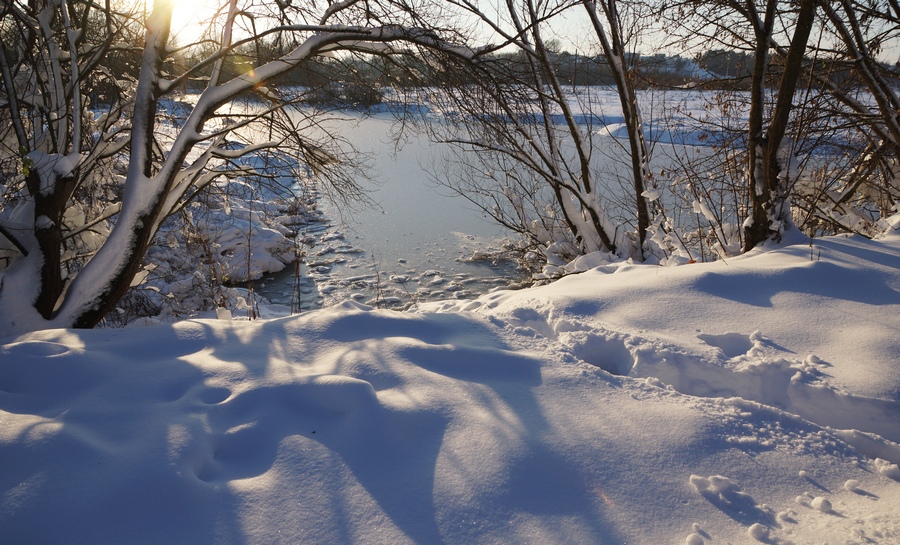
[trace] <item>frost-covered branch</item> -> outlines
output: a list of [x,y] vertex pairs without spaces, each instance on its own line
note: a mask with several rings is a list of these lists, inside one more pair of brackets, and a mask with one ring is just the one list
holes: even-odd
[[[20,154],[0,159],[22,171],[13,175],[23,191],[10,191],[2,208],[10,219],[0,226],[0,233],[18,254],[0,274],[0,333],[45,327],[88,327],[97,323],[129,288],[153,237],[165,219],[225,175],[262,179],[272,176],[240,163],[243,157],[289,145],[308,168],[352,194],[358,193],[335,142],[317,142],[301,135],[304,128],[282,111],[291,101],[266,84],[332,53],[371,54],[386,57],[426,50],[445,58],[471,59],[477,53],[462,42],[444,37],[461,35],[440,27],[430,28],[421,8],[397,2],[373,5],[348,0],[323,6],[286,4],[271,12],[263,5],[244,5],[242,0],[228,0],[222,15],[225,23],[212,51],[179,69],[185,55],[201,55],[203,46],[176,48],[169,37],[172,2],[157,1],[147,19],[111,4],[76,0],[39,0],[2,6],[0,24],[6,33],[0,52],[0,88],[7,99],[1,106],[12,122],[6,131],[18,144]],[[166,121],[160,99],[178,95],[201,78],[207,84],[179,120]],[[250,93],[266,102],[249,114],[220,124],[225,106]],[[225,144],[262,124],[276,133],[236,150]],[[235,70],[238,61],[269,46],[269,39],[287,47],[274,56],[258,56],[248,70]],[[250,33],[239,29],[241,21],[249,21]],[[132,31],[142,24],[143,37]],[[301,117],[317,115],[314,111],[303,111]],[[3,297],[14,291],[22,297]]]

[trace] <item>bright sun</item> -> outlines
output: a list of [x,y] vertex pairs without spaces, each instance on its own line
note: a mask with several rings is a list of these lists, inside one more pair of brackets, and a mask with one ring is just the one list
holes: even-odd
[[208,30],[210,19],[215,16],[228,0],[195,0],[185,1],[174,1],[171,31],[180,45],[187,45],[197,42],[203,38],[203,34]]

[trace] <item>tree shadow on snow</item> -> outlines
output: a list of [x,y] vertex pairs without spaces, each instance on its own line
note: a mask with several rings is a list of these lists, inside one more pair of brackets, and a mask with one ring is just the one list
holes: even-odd
[[[474,438],[482,438],[495,432],[524,442],[524,449],[510,459],[501,487],[483,489],[462,506],[452,501],[435,506],[436,465],[450,425],[455,424],[451,413],[416,410],[405,414],[378,403],[358,425],[357,431],[332,437],[316,434],[317,439],[339,454],[359,481],[389,517],[409,538],[418,543],[444,543],[439,520],[464,520],[472,527],[472,540],[485,539],[476,529],[503,526],[518,513],[525,513],[554,527],[555,539],[572,542],[591,542],[598,539],[611,543],[624,541],[604,519],[596,491],[581,467],[547,444],[548,423],[533,390],[542,384],[541,361],[514,352],[482,322],[459,314],[412,315],[386,312],[344,314],[328,322],[320,333],[322,339],[335,340],[361,347],[365,354],[348,355],[345,362],[352,375],[371,383],[376,391],[389,390],[395,395],[416,398],[425,392],[405,390],[401,382],[369,369],[415,368],[425,388],[448,389],[447,396],[458,387],[463,395],[471,396],[473,406],[495,413],[489,420],[491,426],[510,426],[506,430],[471,429]],[[479,460],[457,457],[448,452],[443,462],[454,466],[449,470],[470,476],[475,490],[480,490],[482,471]],[[578,522],[557,528],[554,521],[563,516]],[[454,426],[453,433],[465,435],[468,430]],[[364,358],[373,366],[359,366],[358,358]],[[455,434],[455,442],[465,438]]]
[[[204,372],[177,359],[185,350],[199,347],[168,326],[142,329],[48,332],[62,336],[59,343],[79,347],[49,359],[38,351],[28,354],[40,342],[33,340],[17,344],[15,357],[5,348],[0,355],[0,409],[21,418],[37,417],[41,420],[22,428],[18,436],[0,442],[3,469],[0,473],[0,532],[5,543],[56,543],[79,544],[110,543],[126,538],[130,543],[175,543],[240,545],[246,543],[239,521],[239,504],[232,492],[198,481],[192,470],[193,460],[204,451],[202,422],[192,416],[189,407],[202,407]],[[13,426],[16,420],[8,418],[5,425]]]
[[[15,371],[0,358],[0,410],[52,418],[61,427],[45,440],[0,442],[5,471],[0,474],[0,495],[27,487],[28,497],[0,509],[0,532],[18,542],[96,543],[129,534],[135,543],[245,544],[249,539],[279,538],[280,529],[302,536],[304,520],[326,526],[307,530],[341,543],[373,538],[359,535],[380,516],[376,510],[359,511],[359,486],[401,533],[415,543],[444,544],[439,519],[450,509],[461,509],[488,527],[524,512],[547,523],[563,515],[579,522],[556,530],[578,542],[597,535],[621,542],[604,518],[594,489],[581,468],[545,438],[549,426],[532,389],[542,384],[540,361],[513,352],[481,322],[458,314],[420,315],[368,311],[311,315],[254,324],[217,325],[201,321],[123,331],[78,331],[82,349],[51,360],[74,368],[78,381],[41,383],[40,374]],[[435,505],[436,465],[454,414],[445,406],[415,403],[419,390],[403,391],[400,370],[392,377],[392,367],[413,366],[435,377],[428,388],[457,387],[484,397],[496,423],[513,413],[518,436],[527,448],[511,459],[501,488],[484,490],[477,506]],[[70,464],[48,467],[39,460],[63,450]],[[408,397],[412,405],[385,403],[378,395],[385,392]],[[45,513],[54,513],[54,525],[33,525]],[[244,522],[262,515],[268,523],[248,529]],[[141,372],[116,373],[116,367],[138,365]],[[327,360],[336,351],[357,356]],[[134,354],[134,361],[121,361],[123,354]]]

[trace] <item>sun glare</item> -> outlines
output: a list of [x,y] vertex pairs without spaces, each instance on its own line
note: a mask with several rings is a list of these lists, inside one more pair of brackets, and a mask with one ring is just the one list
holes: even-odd
[[171,31],[177,42],[181,45],[187,45],[198,42],[204,38],[204,34],[209,30],[210,20],[223,11],[227,0],[192,0],[188,1],[178,1],[174,2]]

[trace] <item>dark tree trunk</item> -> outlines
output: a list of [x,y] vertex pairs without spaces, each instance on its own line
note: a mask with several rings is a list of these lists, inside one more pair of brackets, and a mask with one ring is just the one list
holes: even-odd
[[773,221],[785,222],[790,211],[785,210],[790,189],[788,180],[782,178],[783,165],[779,157],[780,148],[784,139],[793,105],[793,99],[802,70],[805,51],[814,21],[817,4],[816,0],[801,0],[796,25],[784,63],[783,72],[777,90],[777,98],[774,111],[768,129],[764,129],[764,90],[767,60],[775,15],[774,0],[769,0],[763,28],[756,29],[756,51],[751,93],[751,104],[749,126],[749,165],[748,182],[751,208],[749,224],[745,226],[743,251],[748,251],[766,240],[780,236],[780,230],[773,228]]

